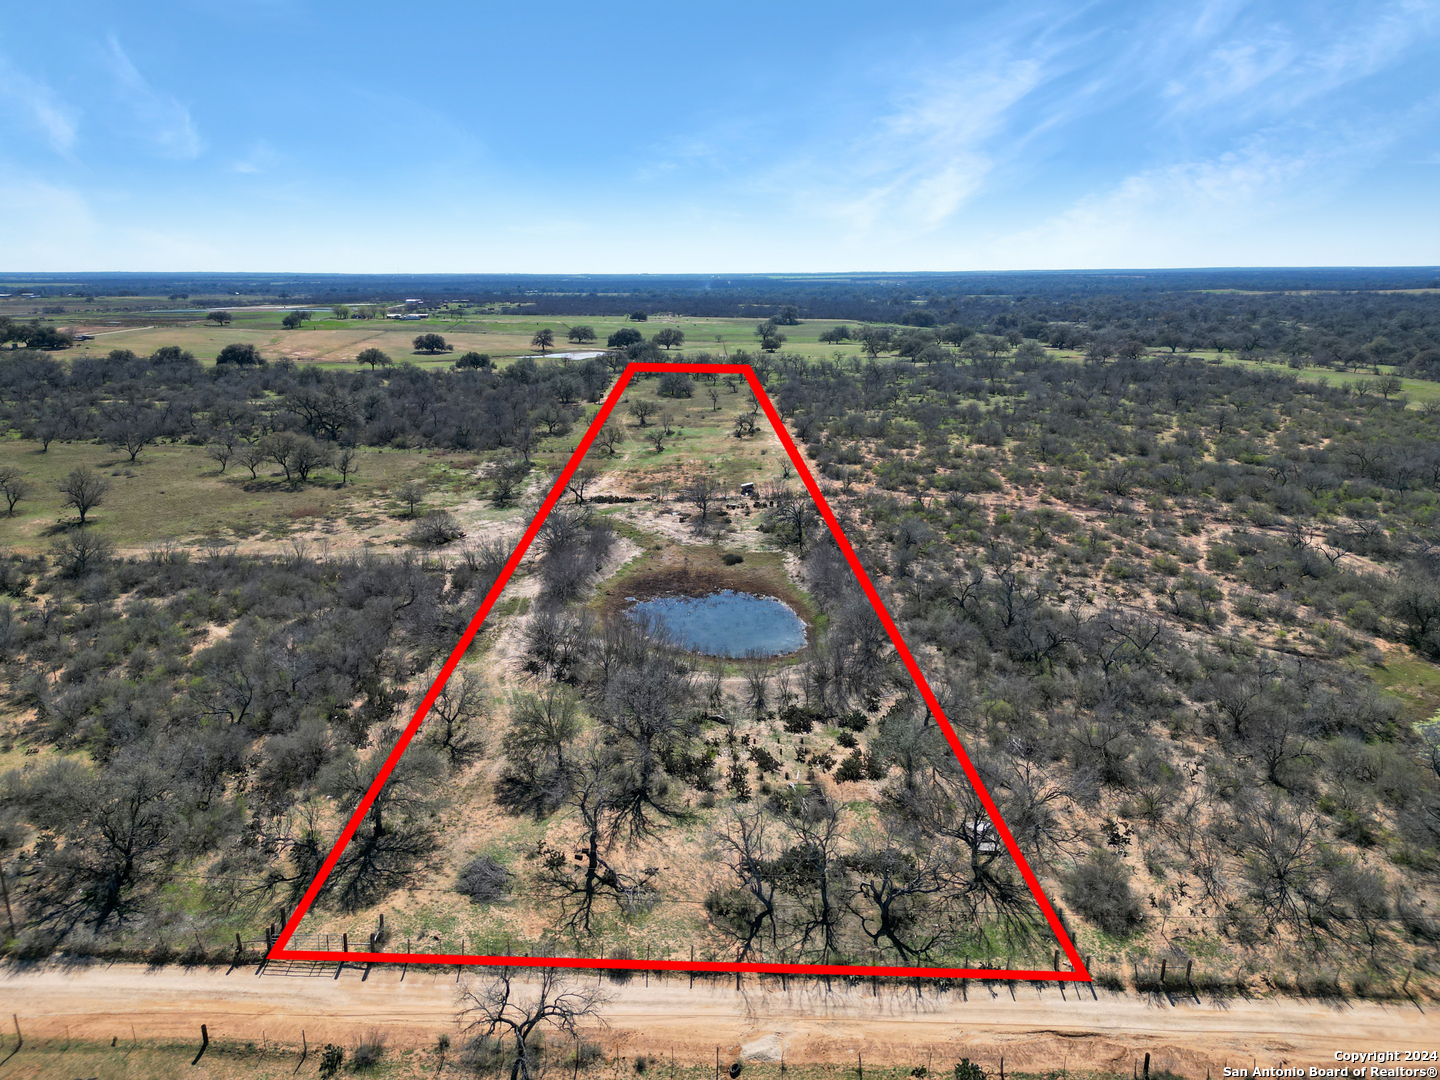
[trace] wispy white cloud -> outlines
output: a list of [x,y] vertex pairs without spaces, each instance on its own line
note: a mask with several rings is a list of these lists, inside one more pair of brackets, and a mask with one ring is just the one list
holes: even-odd
[[123,98],[143,127],[146,135],[165,156],[180,159],[194,159],[204,151],[204,144],[193,122],[188,109],[176,99],[156,90],[132,62],[114,35],[108,37],[107,64],[121,88]]
[[1165,34],[1171,48],[1168,66],[1186,73],[1169,79],[1163,90],[1175,116],[1193,116],[1223,110],[1223,119],[1233,121],[1267,113],[1281,115],[1387,69],[1440,29],[1440,7],[1431,0],[1393,0],[1377,5],[1362,5],[1332,13],[1312,4],[1309,11],[1290,10],[1285,20],[1260,8],[1237,8],[1230,4],[1207,6],[1205,17],[1190,19],[1182,8],[1166,17],[1183,32]]
[[1102,190],[1080,197],[1071,206],[1033,226],[1002,237],[989,246],[994,258],[1010,265],[1105,266],[1235,265],[1253,260],[1255,231],[1299,210],[1323,204],[1369,162],[1395,144],[1401,133],[1392,127],[1363,132],[1351,131],[1315,142],[1295,145],[1281,133],[1261,133],[1243,140],[1237,148],[1212,156],[1143,169]]
[[855,233],[884,228],[926,232],[945,223],[983,188],[997,161],[1011,151],[1000,144],[1001,137],[1027,123],[1018,114],[1022,102],[1051,75],[1043,57],[1001,55],[979,65],[973,56],[947,70],[936,71],[892,96],[889,109],[867,121],[856,135],[834,139],[770,170],[764,180],[769,188],[794,191],[796,204]]
[[266,140],[257,140],[243,157],[233,160],[229,166],[230,171],[243,174],[266,174],[276,168],[283,158]]
[[4,55],[0,55],[0,96],[16,105],[20,115],[30,127],[42,133],[52,150],[67,157],[75,144],[79,112],[59,99],[49,86],[19,70]]

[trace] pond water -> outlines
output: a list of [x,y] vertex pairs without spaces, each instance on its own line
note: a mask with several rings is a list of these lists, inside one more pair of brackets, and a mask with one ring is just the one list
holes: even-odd
[[775,597],[725,590],[702,597],[668,596],[635,603],[630,609],[632,616],[648,617],[669,634],[679,647],[702,654],[732,657],[746,656],[753,649],[758,655],[775,656],[797,651],[806,644],[805,624],[793,609]]

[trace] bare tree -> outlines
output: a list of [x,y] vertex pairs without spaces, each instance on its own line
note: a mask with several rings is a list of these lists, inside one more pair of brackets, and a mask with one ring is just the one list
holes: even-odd
[[90,511],[100,504],[110,487],[110,483],[94,470],[82,465],[71,471],[58,485],[60,493],[64,496],[62,505],[76,509],[79,514],[79,524],[83,526]]
[[595,444],[605,450],[608,456],[613,456],[616,452],[616,447],[626,439],[623,428],[612,419],[608,419],[597,434]]
[[487,713],[487,702],[482,681],[467,671],[452,676],[434,702],[424,722],[425,736],[430,745],[447,757],[451,768],[462,768],[478,758],[484,751],[484,743],[479,727]]
[[772,515],[777,527],[785,531],[787,540],[803,550],[819,521],[818,511],[808,495],[796,496],[786,486],[778,495]]
[[235,454],[235,460],[249,471],[251,479],[256,479],[259,467],[268,459],[268,455],[263,447],[258,443],[246,443],[238,448]]
[[287,463],[294,478],[301,483],[308,482],[311,474],[315,470],[329,466],[332,462],[332,454],[330,448],[308,437],[298,438],[287,459]]
[[764,938],[768,937],[772,946],[777,943],[777,889],[783,851],[772,838],[779,830],[769,812],[762,809],[747,812],[736,809],[728,821],[711,835],[712,856],[728,865],[735,879],[731,887],[713,889],[705,899],[705,908],[714,926],[738,946],[737,961],[749,960]]
[[575,497],[577,504],[585,503],[585,491],[598,477],[598,470],[588,465],[581,465],[572,475],[566,486],[568,491]]
[[530,1080],[538,1071],[531,1043],[537,1028],[551,1027],[578,1041],[580,1022],[591,1018],[601,1023],[600,1012],[608,997],[597,987],[577,988],[568,973],[552,968],[542,969],[528,994],[522,994],[514,969],[502,968],[490,979],[479,985],[467,980],[456,990],[457,1022],[463,1032],[479,1037],[495,1037],[510,1045],[510,1080]]
[[239,438],[233,429],[225,427],[215,433],[206,447],[206,454],[220,466],[220,472],[223,474],[235,453]]
[[696,524],[701,525],[708,523],[711,514],[718,503],[722,502],[725,496],[724,489],[718,479],[711,474],[706,473],[693,478],[681,490],[681,497],[696,508],[697,514]]
[[629,413],[637,419],[640,427],[645,427],[649,417],[654,415],[658,410],[658,406],[655,402],[644,399],[637,399],[628,406]]
[[341,449],[335,460],[335,468],[340,472],[342,479],[342,487],[346,485],[350,476],[359,472],[359,452],[353,447],[346,447]]
[[491,493],[492,502],[497,507],[504,507],[513,503],[523,480],[528,471],[528,465],[519,461],[502,462],[494,472],[494,487]]
[[18,469],[11,467],[2,467],[0,471],[0,495],[7,501],[7,516],[13,516],[17,504],[23,499],[29,496],[33,490],[33,485],[22,476]]
[[423,483],[417,480],[410,480],[401,485],[396,495],[407,508],[407,516],[414,517],[418,507],[425,499],[425,488]]
[[141,451],[155,440],[158,430],[153,410],[131,405],[122,408],[109,416],[106,431],[107,443],[114,449],[122,449],[126,451],[131,462],[135,461]]

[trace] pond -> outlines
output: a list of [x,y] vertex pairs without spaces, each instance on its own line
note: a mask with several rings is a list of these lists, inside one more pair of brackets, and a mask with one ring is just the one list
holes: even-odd
[[776,597],[724,590],[702,597],[666,596],[635,603],[630,609],[631,615],[649,618],[681,648],[708,655],[739,657],[752,652],[764,656],[782,655],[802,649],[806,642],[805,624],[795,611]]

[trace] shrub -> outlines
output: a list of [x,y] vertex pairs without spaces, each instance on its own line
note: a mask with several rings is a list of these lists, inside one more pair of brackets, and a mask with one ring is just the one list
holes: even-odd
[[499,1069],[506,1064],[506,1049],[501,1040],[488,1036],[478,1036],[468,1042],[459,1056],[459,1063],[464,1067],[477,1073],[481,1073]]
[[836,781],[858,781],[864,778],[866,774],[864,755],[859,749],[855,749],[845,759],[835,772],[834,777]]
[[511,875],[507,869],[491,856],[483,855],[474,858],[461,870],[454,887],[456,891],[470,899],[473,904],[487,903],[499,899],[507,892]]
[[491,368],[493,359],[487,354],[469,350],[454,362],[457,369],[481,370]]
[[366,1034],[363,1041],[357,1046],[352,1055],[352,1069],[357,1072],[370,1069],[378,1065],[384,1055],[385,1050],[386,1034],[378,1029],[373,1029]]
[[735,553],[727,553],[721,558],[725,565],[729,566],[733,566],[744,562],[743,556]]
[[1130,869],[1111,852],[1099,851],[1074,869],[1065,881],[1065,899],[1072,907],[1105,932],[1114,936],[1124,936],[1138,927],[1143,920],[1144,913],[1139,900],[1129,886]]
[[837,726],[849,732],[860,732],[865,730],[870,721],[869,717],[859,710],[854,710],[836,720]]
[[426,514],[410,529],[409,538],[413,543],[431,546],[441,546],[466,536],[465,531],[453,514],[443,509]]
[[343,1065],[345,1053],[343,1048],[330,1044],[326,1044],[322,1051],[319,1069],[319,1076],[327,1079],[335,1076]]
[[781,712],[780,717],[786,731],[792,734],[804,734],[811,731],[816,721],[816,717],[812,712],[796,705],[789,705]]

